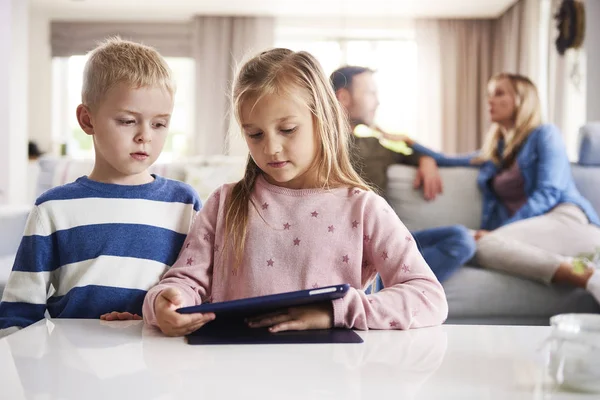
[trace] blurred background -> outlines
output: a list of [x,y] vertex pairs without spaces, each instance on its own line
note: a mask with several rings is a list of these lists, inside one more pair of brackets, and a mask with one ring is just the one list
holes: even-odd
[[[87,52],[105,37],[116,35],[158,48],[174,71],[178,86],[170,136],[159,162],[169,162],[189,157],[222,155],[241,156],[247,151],[229,112],[229,89],[236,65],[257,52],[273,46],[309,51],[318,58],[327,74],[346,63],[375,68],[381,105],[377,114],[377,124],[387,131],[407,133],[430,147],[452,153],[471,151],[479,147],[488,125],[485,84],[494,73],[505,71],[529,75],[539,88],[546,120],[561,127],[571,158],[577,157],[577,129],[588,120],[600,120],[600,100],[594,88],[600,83],[600,73],[595,72],[592,63],[600,58],[600,30],[598,24],[587,22],[584,46],[559,55],[554,45],[558,32],[554,17],[560,0],[302,0],[144,0],[0,0],[0,183],[0,203],[22,203],[31,201],[26,183],[36,178],[27,166],[27,142],[34,142],[39,153],[72,159],[93,160],[92,140],[79,129],[74,112],[79,103],[83,68]],[[600,15],[600,0],[586,0],[586,21]]]

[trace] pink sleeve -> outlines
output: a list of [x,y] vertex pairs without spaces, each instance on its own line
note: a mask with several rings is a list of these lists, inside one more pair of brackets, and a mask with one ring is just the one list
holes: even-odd
[[361,329],[406,329],[440,325],[447,319],[448,307],[446,297],[443,288],[421,255],[413,238],[407,229],[384,199],[374,195],[367,203],[364,214],[363,262],[373,267],[381,276],[385,288],[376,294],[366,295],[362,290],[352,289],[344,298],[333,301],[334,317],[334,326]]
[[170,287],[175,288],[179,291],[184,299],[185,306],[198,305],[209,296],[212,280],[215,235],[221,192],[226,189],[221,187],[211,195],[195,218],[176,262],[165,274],[159,284],[149,290],[145,297],[143,307],[143,316],[145,321],[152,325],[156,325],[156,319],[154,305],[156,298],[160,292]]

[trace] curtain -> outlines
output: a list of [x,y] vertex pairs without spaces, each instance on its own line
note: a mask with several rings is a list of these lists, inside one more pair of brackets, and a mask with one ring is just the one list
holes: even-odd
[[240,17],[198,16],[193,20],[192,53],[196,63],[196,134],[193,141],[194,154],[209,155],[228,153],[233,154],[245,153],[245,147],[239,130],[233,122],[230,110],[230,97],[231,85],[237,66],[247,58],[274,45],[274,19],[270,17]]
[[509,72],[525,74],[535,82],[540,80],[540,0],[520,0],[497,19],[481,20],[447,19],[429,20],[418,20],[416,24],[416,37],[419,54],[419,95],[418,140],[429,146],[451,154],[469,152],[477,149],[481,146],[489,124],[486,101],[487,83],[491,76],[500,72]]
[[163,56],[172,57],[189,57],[191,53],[191,31],[189,22],[169,23],[131,23],[119,22],[115,23],[105,22],[51,22],[51,51],[52,57],[66,57],[85,54],[97,46],[97,44],[108,37],[119,35],[122,38],[151,46],[157,49]]
[[461,153],[473,150],[481,146],[484,132],[487,125],[485,98],[486,83],[491,73],[491,41],[492,21],[480,20],[426,20],[417,22],[417,42],[419,54],[419,116],[418,121],[419,141],[422,136],[425,144],[449,153]]

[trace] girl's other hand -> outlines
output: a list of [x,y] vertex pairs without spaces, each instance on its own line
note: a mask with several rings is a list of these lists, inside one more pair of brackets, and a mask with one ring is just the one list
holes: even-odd
[[246,321],[250,327],[255,328],[269,327],[269,331],[274,333],[283,331],[298,330],[330,329],[333,325],[333,310],[331,302],[328,302],[314,305],[290,308],[282,311],[251,318]]

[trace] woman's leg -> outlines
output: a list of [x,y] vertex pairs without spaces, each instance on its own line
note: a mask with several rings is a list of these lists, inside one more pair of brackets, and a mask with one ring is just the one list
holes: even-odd
[[559,206],[547,214],[514,223],[498,229],[481,238],[477,243],[477,249],[475,259],[478,264],[487,268],[500,270],[508,273],[546,282],[565,282],[581,287],[585,287],[593,271],[589,270],[582,274],[575,273],[573,269],[572,258],[582,253],[594,251],[600,244],[600,228],[589,223],[584,213],[576,206],[569,204]]

